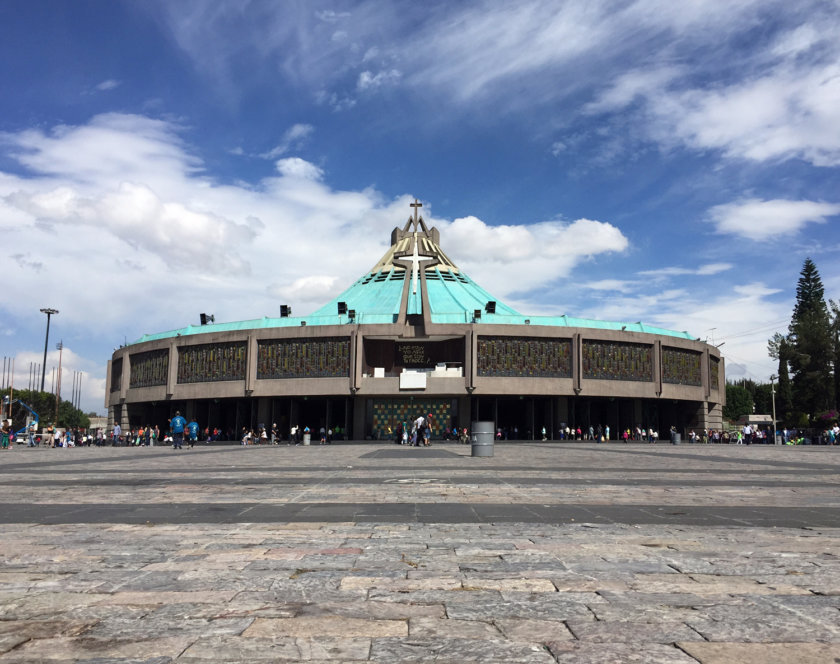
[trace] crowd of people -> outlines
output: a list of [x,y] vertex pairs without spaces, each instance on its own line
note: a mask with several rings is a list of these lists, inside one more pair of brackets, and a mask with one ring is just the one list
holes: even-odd
[[[49,425],[39,434],[32,426],[26,433],[27,445],[57,448],[96,446],[142,446],[171,445],[175,449],[182,449],[184,441],[192,448],[199,440],[208,443],[218,440],[234,440],[233,430],[206,427],[202,430],[195,420],[188,421],[177,411],[164,433],[158,425],[141,425],[123,431],[119,423],[115,423],[110,435],[103,429],[87,430],[77,427],[59,429]],[[656,428],[639,426],[622,428],[613,439],[609,426],[596,425],[574,427],[564,423],[558,428],[556,440],[604,442],[608,441],[657,443],[661,438]],[[685,442],[697,444],[774,444],[771,428],[748,424],[732,429],[689,429]],[[255,428],[243,427],[239,438],[241,445],[293,445],[310,444],[314,434],[308,426],[293,426],[285,438],[276,424],[267,428],[261,425]],[[411,422],[403,421],[374,437],[388,439],[397,444],[429,447],[435,430],[432,414],[421,415]],[[840,425],[834,424],[821,430],[811,431],[784,428],[776,432],[780,443],[787,445],[817,444],[826,445],[840,445]],[[468,429],[452,425],[440,428],[440,438],[446,441],[456,441],[466,444],[470,439]],[[317,438],[322,445],[346,436],[342,428],[321,426]],[[13,445],[11,423],[5,421],[0,424],[0,448],[7,449]],[[495,434],[496,440],[519,440],[520,429],[513,427],[497,427]],[[540,432],[542,441],[548,440],[549,432],[543,426]],[[526,439],[530,439],[530,431],[525,431]],[[671,435],[678,434],[672,427]]]

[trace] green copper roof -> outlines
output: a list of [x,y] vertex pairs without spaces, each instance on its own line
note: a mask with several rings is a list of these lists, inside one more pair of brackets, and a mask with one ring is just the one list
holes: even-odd
[[[639,323],[612,322],[563,316],[525,316],[493,297],[459,269],[440,248],[438,230],[427,228],[422,218],[417,216],[415,207],[415,214],[402,229],[393,229],[391,247],[372,269],[335,298],[308,316],[268,318],[188,327],[140,337],[135,343],[195,334],[269,328],[351,324],[388,324],[398,322],[404,305],[406,315],[423,315],[423,272],[429,304],[428,320],[435,324],[478,323],[571,327],[638,332],[693,339],[687,332],[677,332]],[[348,314],[338,315],[338,302],[342,302],[356,314],[352,320]],[[487,302],[495,302],[495,313],[487,313]],[[476,310],[481,312],[480,318],[473,317]]]

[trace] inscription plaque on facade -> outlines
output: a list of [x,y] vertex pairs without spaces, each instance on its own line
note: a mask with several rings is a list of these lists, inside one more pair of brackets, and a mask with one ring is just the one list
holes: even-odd
[[701,364],[702,353],[682,349],[663,347],[662,352],[662,379],[663,383],[697,386],[702,385]]
[[258,342],[257,351],[257,379],[277,379],[319,377],[348,377],[350,368],[350,350],[349,339],[345,337],[317,339],[300,339],[268,340]]
[[178,348],[178,384],[193,383],[244,380],[247,363],[247,342],[237,342],[204,344]]
[[130,355],[130,388],[137,388],[163,385],[167,384],[169,355],[169,349],[162,349]]
[[584,341],[582,349],[582,377],[586,379],[594,379],[653,382],[653,347],[649,345],[609,341]]
[[412,343],[398,343],[395,345],[396,357],[396,365],[410,368],[419,368],[431,366],[431,361],[426,352],[426,348],[424,344]]
[[550,339],[522,337],[479,336],[477,343],[477,372],[479,376],[498,377],[571,377],[571,345],[571,339]]

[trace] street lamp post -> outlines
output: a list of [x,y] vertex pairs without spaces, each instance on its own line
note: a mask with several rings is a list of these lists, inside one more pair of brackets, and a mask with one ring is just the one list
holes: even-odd
[[45,343],[40,390],[42,393],[44,390],[45,372],[47,353],[49,332],[50,320],[51,315],[60,313],[58,310],[51,308],[43,308],[39,310],[47,315],[47,323]]
[[770,376],[771,384],[772,415],[772,426],[773,444],[779,444],[778,439],[776,431],[776,420],[775,397],[775,384],[774,382],[777,377],[774,375]]

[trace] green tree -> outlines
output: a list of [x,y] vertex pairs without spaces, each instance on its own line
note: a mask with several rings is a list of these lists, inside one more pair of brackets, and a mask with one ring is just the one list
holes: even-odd
[[833,349],[830,318],[824,296],[824,288],[815,264],[808,257],[802,268],[796,291],[796,301],[789,329],[788,340],[789,346],[788,363],[791,369],[792,398],[794,409],[812,417],[818,413],[829,409],[834,403],[831,371]]
[[768,343],[768,351],[771,357],[778,361],[778,385],[776,391],[776,398],[777,418],[779,422],[792,424],[791,417],[793,410],[792,390],[789,373],[788,360],[790,353],[790,347],[787,336],[777,333]]
[[840,304],[830,299],[829,301],[831,324],[831,339],[833,351],[833,381],[834,403],[834,409],[840,411]]
[[741,416],[753,413],[754,403],[751,395],[748,389],[742,385],[727,383],[726,388],[726,404],[723,409],[723,413],[724,417],[731,421],[737,421]]
[[[73,407],[68,401],[60,400],[58,414],[58,421],[56,422],[56,408],[55,395],[47,392],[24,390],[14,390],[12,399],[22,401],[39,415],[39,426],[44,427],[51,423],[59,427],[77,427],[88,428],[90,424],[90,418],[80,410]],[[13,425],[16,429],[24,426],[28,411],[18,403],[13,405],[12,412]],[[8,396],[8,392],[4,392],[4,396]]]

